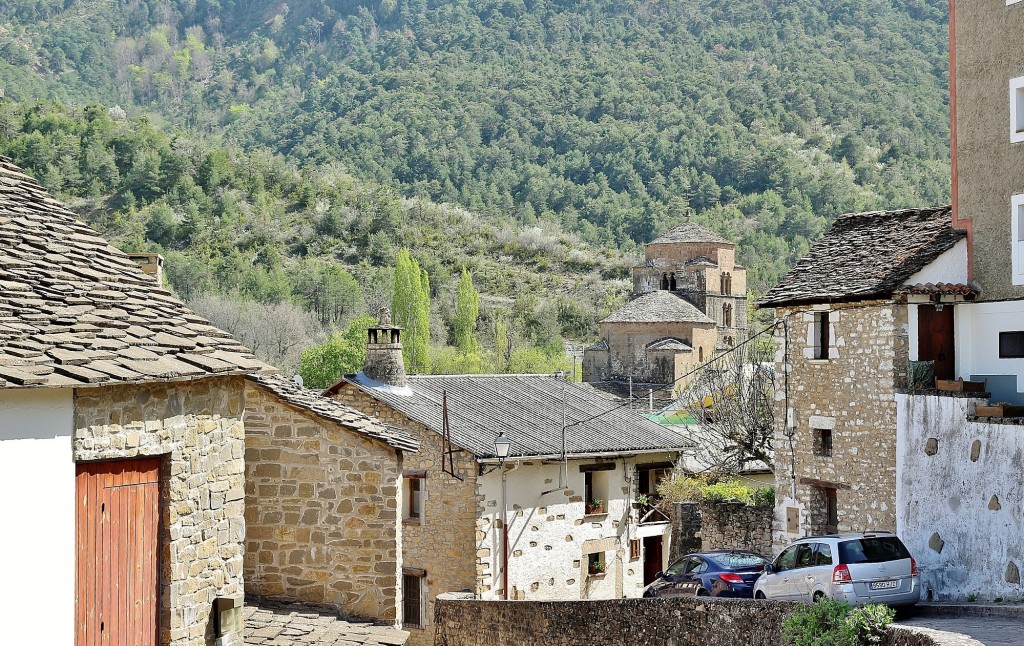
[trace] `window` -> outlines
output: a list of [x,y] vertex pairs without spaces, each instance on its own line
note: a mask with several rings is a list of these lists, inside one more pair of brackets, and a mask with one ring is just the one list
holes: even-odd
[[732,327],[732,311],[733,309],[731,304],[727,303],[723,305],[723,325],[726,327]]
[[827,457],[831,457],[833,453],[832,434],[832,429],[814,429],[815,451],[816,455]]
[[422,523],[424,514],[425,482],[425,471],[421,470],[403,472],[403,522]]
[[[584,472],[584,493],[585,513],[589,515],[607,513],[607,498],[609,478],[608,474],[608,470],[591,470]],[[593,465],[596,466],[605,466],[603,465]]]
[[403,627],[422,628],[426,625],[423,610],[425,605],[423,601],[424,597],[426,571],[415,568],[403,568]]
[[1011,143],[1024,142],[1024,77],[1019,77],[1010,80],[1009,84],[1010,100],[1010,118],[1011,122],[1010,135]]
[[708,564],[703,560],[697,557],[692,557],[688,560],[684,570],[684,574],[702,574],[708,570]]
[[825,507],[826,531],[833,533],[838,532],[838,508],[837,491],[834,489],[824,489]]
[[667,274],[663,274],[661,278],[661,289],[664,290],[668,290],[669,286],[669,283]]
[[823,543],[816,543],[814,547],[815,556],[814,561],[814,565],[819,566],[831,566],[833,563],[833,559],[830,545]]
[[670,277],[670,290],[672,291],[676,291],[677,289],[677,282],[675,273],[673,273]]
[[640,559],[641,555],[641,539],[630,539],[630,560],[636,560]]
[[795,568],[801,568],[813,566],[816,558],[811,544],[802,544],[798,546]]
[[1008,331],[999,333],[999,358],[1024,358],[1024,331]]
[[813,359],[825,360],[829,359],[830,333],[830,316],[828,311],[814,312],[813,333]]
[[1014,195],[1011,199],[1011,247],[1012,284],[1017,285],[1024,285],[1024,195]]
[[791,546],[780,554],[777,560],[774,568],[777,572],[781,572],[793,569],[796,562],[797,551],[800,546]]
[[606,565],[604,552],[596,552],[588,555],[588,575],[599,575],[604,574]]

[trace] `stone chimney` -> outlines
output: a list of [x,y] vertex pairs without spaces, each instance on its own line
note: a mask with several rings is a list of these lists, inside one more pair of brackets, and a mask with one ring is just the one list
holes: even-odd
[[366,351],[366,357],[363,372],[366,377],[385,384],[398,387],[403,387],[407,385],[403,359],[400,335],[403,328],[391,325],[390,310],[385,307],[379,311],[379,324],[368,328],[368,341]]
[[151,276],[159,286],[163,286],[162,279],[164,259],[161,255],[154,253],[129,253],[129,257],[138,264],[144,273]]

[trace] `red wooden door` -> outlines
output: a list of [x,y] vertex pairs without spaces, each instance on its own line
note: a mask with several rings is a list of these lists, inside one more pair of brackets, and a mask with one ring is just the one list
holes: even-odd
[[918,313],[918,359],[922,361],[934,361],[935,377],[939,379],[955,379],[955,351],[953,306],[947,304],[939,312],[933,305],[919,305],[917,309]]
[[653,536],[643,538],[644,558],[644,585],[646,586],[655,580],[657,573],[663,571],[662,554],[662,536]]
[[82,463],[77,466],[76,479],[76,646],[154,646],[158,645],[159,505],[159,477],[161,461],[157,459],[111,462]]

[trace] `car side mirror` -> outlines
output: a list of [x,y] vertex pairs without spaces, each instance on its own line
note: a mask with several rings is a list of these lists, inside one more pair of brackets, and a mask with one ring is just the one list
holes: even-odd
[[770,564],[765,564],[764,569],[765,570],[763,570],[765,574],[771,574],[775,572],[774,567]]
[[658,571],[655,576],[655,579],[661,579],[665,577],[664,572],[662,571]]

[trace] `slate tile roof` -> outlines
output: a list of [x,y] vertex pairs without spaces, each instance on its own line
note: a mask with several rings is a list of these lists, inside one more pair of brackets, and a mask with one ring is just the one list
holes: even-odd
[[950,206],[934,208],[858,213],[841,216],[789,273],[757,303],[761,307],[870,299],[890,296],[908,279],[953,246],[967,234],[952,227]]
[[696,223],[684,222],[657,238],[649,244],[665,244],[690,242],[701,243],[712,243],[734,245],[734,243],[706,228]]
[[961,296],[968,300],[972,300],[979,295],[979,291],[970,285],[959,283],[921,283],[902,285],[895,292],[902,293],[920,295],[944,295]]
[[687,322],[705,324],[716,323],[690,302],[673,292],[665,290],[655,290],[641,295],[631,300],[602,321],[600,323],[653,322],[667,322],[672,323]]
[[5,157],[0,157],[0,387],[78,387],[247,373],[269,368],[231,337],[192,312],[153,281],[129,257],[107,243]]
[[551,375],[417,375],[408,377],[409,395],[366,386],[355,378],[347,377],[345,381],[436,432],[442,433],[442,394],[447,392],[448,416],[452,442],[481,458],[494,457],[494,438],[502,431],[512,441],[509,456],[560,455],[563,412],[563,387],[566,429],[566,449],[569,454],[673,450],[689,444],[680,435],[648,420],[637,412],[603,396],[585,384],[566,382]]
[[396,449],[408,451],[419,451],[419,442],[405,431],[399,428],[385,424],[339,402],[324,396],[319,391],[302,387],[292,380],[277,374],[250,375],[248,379],[287,403],[310,412],[324,419],[334,422],[363,435],[383,442]]

